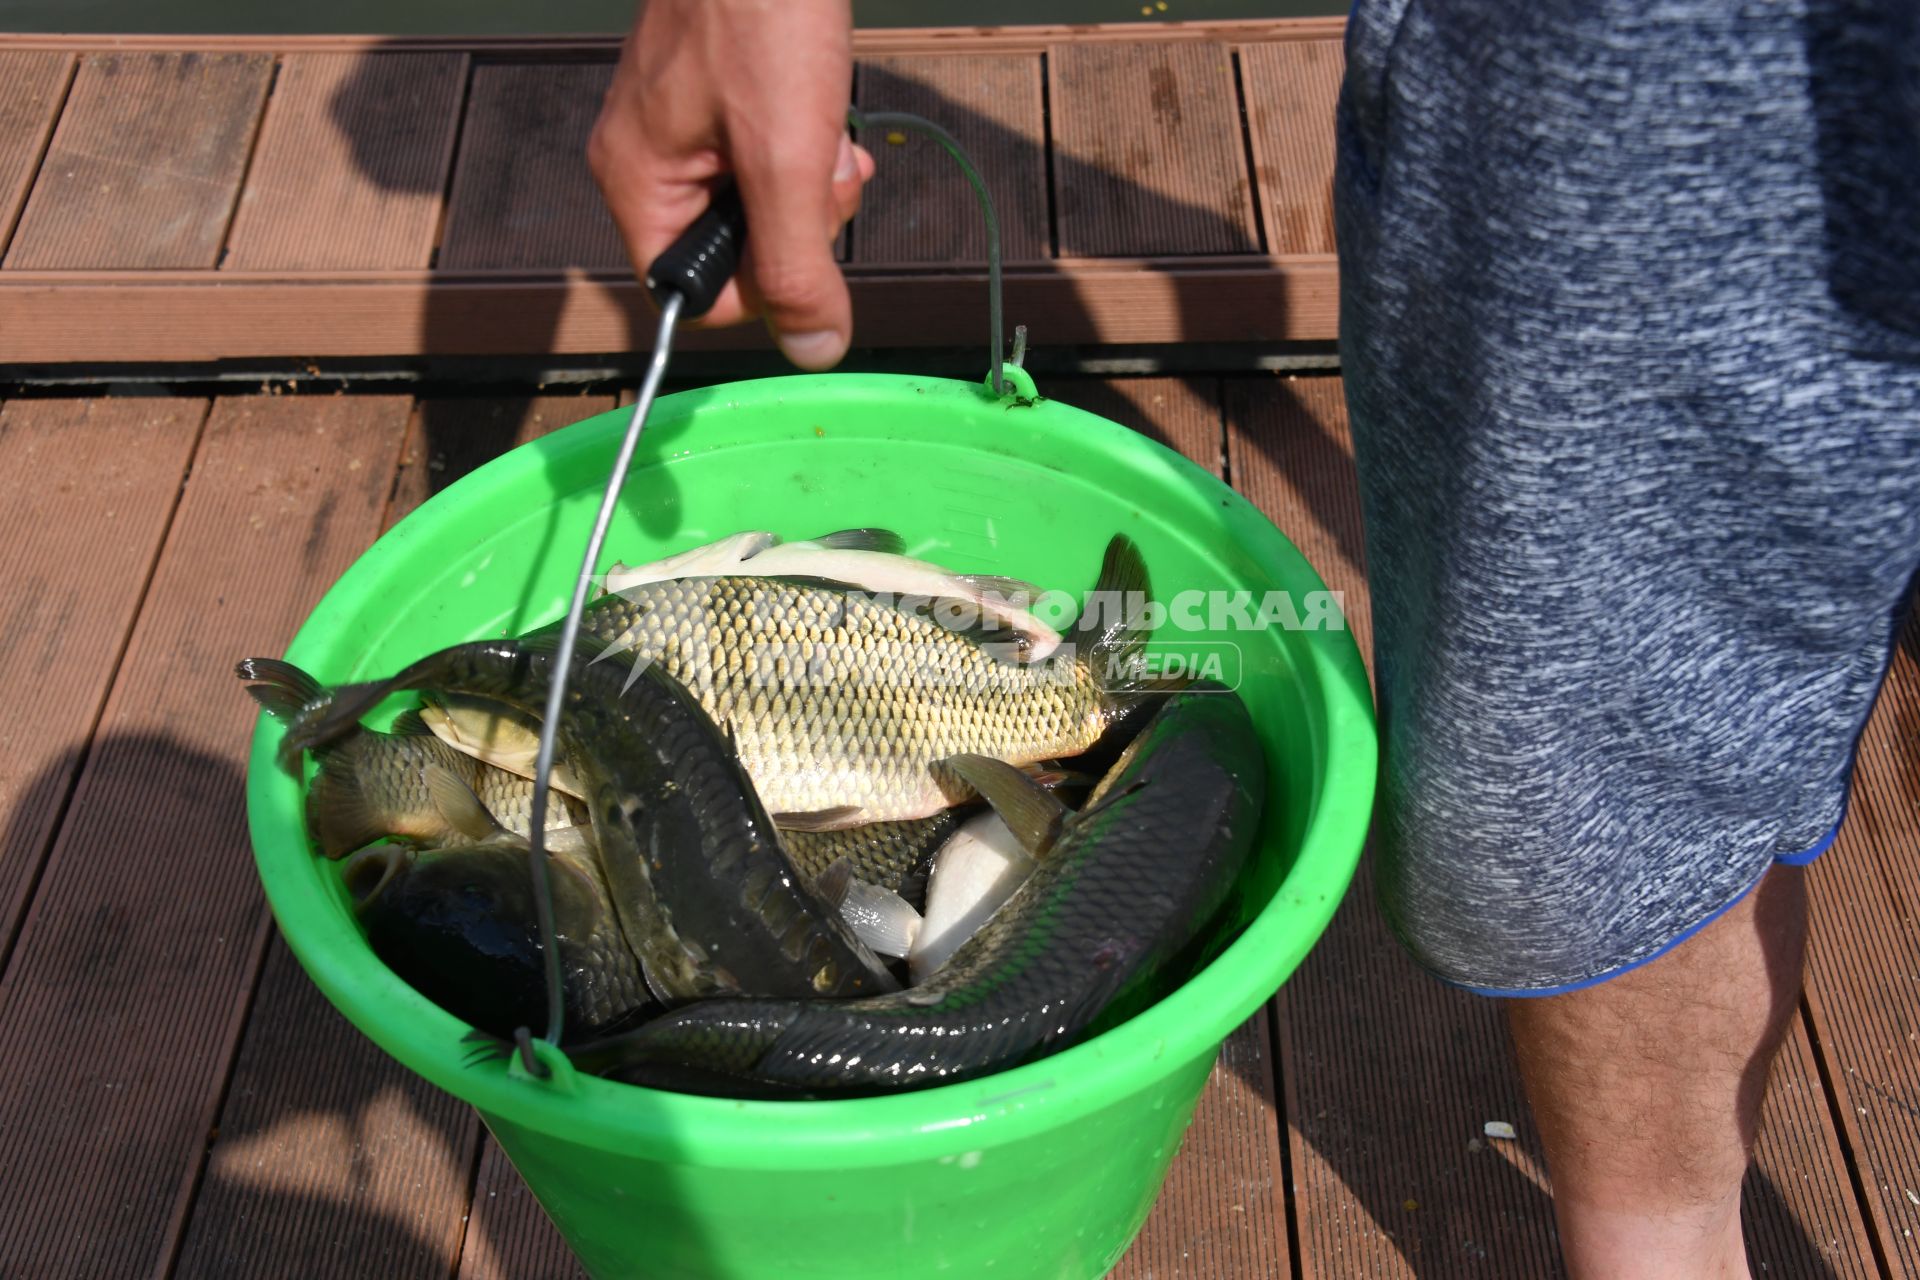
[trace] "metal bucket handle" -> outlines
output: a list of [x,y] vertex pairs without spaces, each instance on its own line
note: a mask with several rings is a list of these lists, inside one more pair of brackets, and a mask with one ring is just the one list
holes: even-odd
[[[597,516],[563,628],[537,754],[531,810],[530,867],[542,952],[548,1016],[545,1037],[536,1045],[528,1027],[516,1029],[513,1075],[571,1088],[572,1070],[556,1071],[553,1063],[566,1060],[559,1044],[564,1025],[564,998],[544,831],[558,722],[589,586],[645,419],[663,376],[673,331],[689,297],[688,315],[702,314],[736,263],[742,223],[736,192],[729,186],[716,197],[716,205],[650,267],[646,284],[662,307],[655,348]],[[1025,326],[1017,328],[1011,371],[1003,368],[1001,253],[998,222],[988,188],[954,135],[928,119],[906,112],[862,112],[850,106],[846,118],[853,129],[893,127],[915,130],[936,140],[957,161],[975,192],[986,225],[989,275],[990,367],[986,382],[995,398],[1007,395],[1009,379],[1018,398],[1029,403],[1037,396],[1031,379],[1020,367],[1025,351]]]

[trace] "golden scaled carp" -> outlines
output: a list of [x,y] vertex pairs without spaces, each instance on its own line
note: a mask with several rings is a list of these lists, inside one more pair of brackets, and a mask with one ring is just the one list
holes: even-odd
[[775,823],[787,829],[822,830],[926,817],[974,795],[971,787],[941,761],[974,753],[1025,767],[1087,750],[1143,691],[1132,661],[1149,638],[1141,617],[1149,589],[1147,570],[1133,541],[1119,534],[1109,544],[1095,585],[1091,617],[1062,648],[1040,662],[1020,662],[993,641],[999,628],[970,626],[978,616],[949,612],[944,601],[895,601],[836,583],[748,577],[685,578],[641,583],[589,607],[583,629],[610,646],[602,661],[629,652],[637,671],[655,663],[689,690],[715,722],[726,728]]

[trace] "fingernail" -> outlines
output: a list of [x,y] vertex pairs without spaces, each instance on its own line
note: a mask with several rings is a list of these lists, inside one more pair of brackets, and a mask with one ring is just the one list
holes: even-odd
[[842,134],[840,141],[836,164],[832,180],[836,183],[842,183],[856,179],[860,170],[850,139]]
[[840,360],[846,348],[841,336],[832,330],[797,334],[780,334],[779,344],[783,352],[792,363],[804,369],[819,370],[830,368]]

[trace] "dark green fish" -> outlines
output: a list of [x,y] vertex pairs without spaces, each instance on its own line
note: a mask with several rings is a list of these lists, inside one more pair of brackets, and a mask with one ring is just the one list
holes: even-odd
[[[559,744],[585,791],[603,873],[625,934],[655,995],[667,1004],[702,996],[748,992],[794,996],[851,996],[894,990],[899,983],[797,875],[731,746],[687,692],[655,663],[636,671],[623,661],[595,662],[585,645],[575,661],[559,729]],[[555,656],[551,641],[494,640],[457,645],[416,662],[390,679],[336,689],[292,718],[282,749],[283,762],[353,731],[360,717],[386,695],[401,689],[431,689],[494,698],[532,716],[543,714]],[[240,663],[243,679],[269,679],[271,659]]]
[[1187,978],[1254,844],[1266,794],[1263,753],[1244,704],[1225,690],[1198,688],[1170,697],[1076,816],[1004,763],[974,758],[955,763],[1016,831],[1030,840],[1040,864],[1023,886],[927,983],[912,990],[846,1001],[725,999],[697,1002],[627,1033],[572,1050],[576,1065],[638,1084],[752,1097],[868,1093],[952,1082],[1007,1068],[1070,1042],[1094,1024],[1128,1016]]
[[[531,884],[530,849],[523,838],[503,836],[464,847],[426,852],[395,844],[374,845],[353,856],[342,873],[357,902],[356,914],[376,955],[419,993],[483,1031],[507,1039],[520,1027],[545,1027],[547,1015],[542,943]],[[563,1042],[620,1030],[653,1006],[637,959],[628,947],[590,850],[578,844],[548,860],[565,1007]]]

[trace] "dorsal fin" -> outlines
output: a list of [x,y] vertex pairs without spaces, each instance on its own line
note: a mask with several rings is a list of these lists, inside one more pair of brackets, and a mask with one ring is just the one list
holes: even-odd
[[897,532],[875,528],[856,528],[837,531],[808,540],[823,548],[845,551],[864,551],[903,556],[906,542]]

